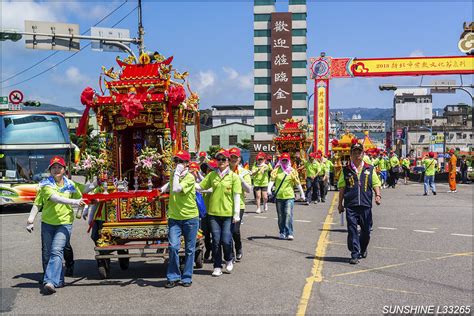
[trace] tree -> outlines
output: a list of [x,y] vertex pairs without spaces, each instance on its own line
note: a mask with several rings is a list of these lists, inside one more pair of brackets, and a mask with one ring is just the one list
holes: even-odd
[[207,152],[208,156],[212,158],[213,157],[214,157],[217,152],[222,149],[221,147],[216,145],[217,146],[210,146]]
[[89,126],[86,134],[87,135],[78,137],[75,132],[70,132],[70,139],[72,143],[76,145],[80,148],[82,148],[84,137],[86,142],[85,147],[85,152],[91,155],[98,156],[100,152],[99,145],[99,135],[91,136],[92,135],[93,127]]
[[250,150],[251,146],[251,141],[252,143],[251,139],[242,139],[242,143],[238,143],[235,145],[241,149],[248,150]]

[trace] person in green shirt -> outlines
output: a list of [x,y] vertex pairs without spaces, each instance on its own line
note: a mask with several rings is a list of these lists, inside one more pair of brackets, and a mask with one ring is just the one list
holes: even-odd
[[[164,288],[173,288],[180,283],[185,287],[191,286],[196,246],[196,242],[199,225],[199,213],[196,201],[196,190],[195,186],[196,182],[194,175],[189,170],[190,155],[187,151],[181,150],[175,154],[174,159],[176,166],[168,187],[170,191],[169,201],[167,213],[168,226],[169,254],[169,260],[167,268],[167,282]],[[184,238],[185,248],[184,269],[181,273],[180,267],[179,252],[181,245],[181,236]],[[163,186],[162,190],[167,190]]]
[[240,221],[240,195],[242,192],[242,184],[239,176],[229,169],[229,164],[230,154],[228,150],[221,149],[215,156],[218,166],[216,170],[210,173],[196,186],[198,190],[206,190],[212,188],[212,191],[209,204],[208,214],[211,227],[214,267],[212,275],[216,277],[222,275],[222,249],[224,254],[225,266],[225,272],[230,273],[233,269],[232,244],[232,237],[231,224]]
[[[380,180],[375,171],[374,167],[363,162],[363,147],[361,143],[356,143],[351,146],[350,155],[350,161],[348,165],[344,167],[338,180],[339,194],[339,202],[338,209],[341,214],[345,211],[348,231],[348,248],[351,254],[350,264],[358,264],[360,258],[367,258],[367,249],[370,239],[370,233],[372,225],[372,205],[373,191],[376,194],[375,201],[378,206],[381,203]],[[358,230],[358,226],[360,226],[360,236]]]
[[263,210],[265,213],[268,209],[268,195],[267,188],[269,179],[268,175],[272,170],[271,164],[266,162],[266,154],[262,152],[259,152],[256,157],[256,162],[253,166],[251,170],[251,175],[253,182],[257,208],[256,213],[259,214],[262,212],[261,207],[261,201],[263,197]]
[[436,195],[435,174],[438,169],[438,163],[434,157],[435,156],[434,152],[429,152],[428,157],[423,158],[422,163],[425,169],[424,176],[424,196],[428,196],[428,188],[431,188],[433,195]]
[[323,202],[323,204],[326,200],[327,190],[328,181],[329,177],[329,170],[325,162],[325,158],[319,152],[316,157],[317,161],[319,162],[320,166],[319,172],[317,176],[319,184],[319,191],[318,202]]
[[399,175],[400,163],[399,159],[396,154],[392,151],[390,152],[389,165],[389,175],[388,184],[394,189],[398,181]]
[[297,186],[304,202],[305,198],[303,189],[301,185],[298,173],[296,169],[292,168],[290,160],[290,155],[287,153],[282,153],[277,164],[271,174],[271,178],[267,190],[269,192],[273,192],[271,190],[274,185],[276,189],[274,194],[276,199],[276,206],[278,218],[279,234],[279,238],[281,239],[294,240],[293,221],[293,210],[295,197],[294,192],[294,187]]
[[317,203],[319,192],[319,186],[318,175],[321,168],[320,163],[316,159],[316,153],[309,153],[309,161],[303,160],[304,166],[306,170],[306,203],[308,206],[312,202]]
[[237,262],[241,261],[243,255],[243,251],[242,247],[240,227],[242,222],[245,210],[245,193],[250,193],[252,190],[252,186],[251,182],[250,172],[241,166],[241,153],[239,148],[234,147],[229,150],[230,156],[230,168],[234,173],[238,175],[242,184],[242,192],[240,195],[240,215],[239,213],[240,221],[233,222],[231,226],[233,241],[234,242],[235,258]]
[[35,207],[33,207],[27,222],[27,230],[32,231],[35,217],[40,207],[42,208],[42,222],[41,229],[42,251],[42,257],[44,273],[43,282],[43,293],[47,295],[55,293],[57,288],[64,286],[63,260],[64,256],[64,248],[69,243],[72,230],[72,224],[74,217],[72,206],[84,207],[85,206],[79,185],[65,176],[66,172],[66,164],[64,159],[59,156],[55,156],[50,161],[48,169],[50,172],[50,176],[39,183],[40,189],[35,200]]
[[404,184],[407,185],[408,183],[409,174],[410,170],[410,158],[408,154],[407,156],[402,159],[401,163],[403,171],[404,179]]

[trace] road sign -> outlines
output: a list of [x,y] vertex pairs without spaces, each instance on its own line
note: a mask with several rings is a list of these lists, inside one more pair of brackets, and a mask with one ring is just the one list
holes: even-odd
[[80,35],[78,24],[55,23],[51,22],[29,21],[25,21],[25,32],[40,33],[44,35],[25,35],[25,40],[26,48],[35,49],[58,50],[78,51],[80,48],[80,40],[78,39],[58,38],[53,35],[56,34]]
[[[127,29],[103,28],[95,27],[91,27],[91,36],[104,38],[106,40],[107,38],[122,39],[128,39],[130,36],[130,31]],[[111,52],[123,52],[123,49],[113,45],[105,44],[101,41],[94,40],[91,43],[92,50],[98,51]],[[129,46],[129,43],[121,43],[128,46]]]
[[21,91],[17,90],[12,90],[9,95],[9,99],[11,103],[16,105],[21,103],[23,99],[23,93]]
[[7,96],[3,96],[1,97],[0,98],[0,110],[8,110],[8,108],[9,100]]
[[437,80],[432,82],[432,88],[430,89],[431,93],[455,93],[455,89],[451,88],[457,86],[457,84],[455,80]]

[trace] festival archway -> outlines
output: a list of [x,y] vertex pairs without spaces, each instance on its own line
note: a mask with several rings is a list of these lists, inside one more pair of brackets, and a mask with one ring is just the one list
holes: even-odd
[[323,55],[316,58],[310,58],[310,63],[311,79],[315,80],[314,89],[314,136],[313,151],[320,150],[328,154],[329,114],[329,84],[331,79],[338,78],[373,77],[400,76],[441,75],[466,74],[474,74],[474,56],[470,55],[466,56],[446,56],[424,57],[377,58],[337,58],[327,57]]

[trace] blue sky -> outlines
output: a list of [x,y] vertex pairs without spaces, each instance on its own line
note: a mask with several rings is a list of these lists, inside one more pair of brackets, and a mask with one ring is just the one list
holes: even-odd
[[[201,109],[217,104],[253,104],[253,1],[143,1],[143,16],[146,33],[145,42],[148,51],[158,51],[166,56],[174,55],[174,67],[181,71],[189,71],[192,88],[201,94]],[[473,4],[469,1],[409,1],[405,2],[397,1],[308,1],[308,57],[317,56],[322,50],[330,57],[388,57],[461,55],[457,45],[464,21],[472,21]],[[81,91],[89,85],[98,90],[98,80],[101,66],[114,67],[116,53],[100,53],[86,49],[45,74],[18,86],[3,88],[8,85],[30,78],[72,54],[68,52],[61,52],[36,67],[2,84],[2,96],[14,89],[24,90],[27,99],[36,99],[46,103],[82,108],[79,99]],[[78,23],[83,32],[125,1],[43,1],[39,2],[17,1],[1,1],[2,27],[14,27],[23,29],[24,20],[33,20]],[[413,85],[420,83],[421,77],[388,77],[365,79],[333,79],[330,85],[330,106],[334,108],[355,107],[388,107],[392,106],[393,92],[379,92],[378,85],[386,83]],[[26,49],[22,40],[18,42],[0,42],[2,54],[1,81],[29,67],[53,52],[49,51]],[[437,94],[433,97],[434,107],[460,102],[470,103],[470,99],[463,91],[448,95]],[[137,1],[129,1],[98,26],[109,27],[127,15],[136,5]],[[134,37],[137,31],[137,16],[136,11],[119,24],[117,28],[129,28]],[[423,84],[443,78],[455,79],[460,84],[460,76],[424,76]],[[287,1],[277,1],[277,9],[284,12],[287,8]],[[472,83],[472,76],[462,76],[465,84]],[[309,80],[308,87],[310,94],[314,84]]]

